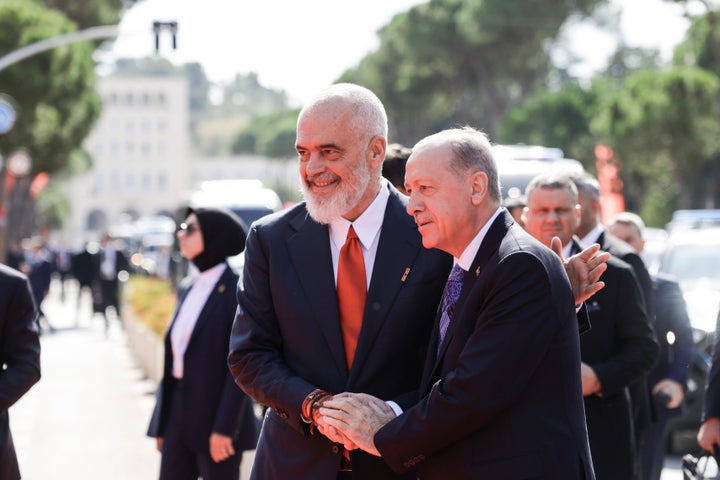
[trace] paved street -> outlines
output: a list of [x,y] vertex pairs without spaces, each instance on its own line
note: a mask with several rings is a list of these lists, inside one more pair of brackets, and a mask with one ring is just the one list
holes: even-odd
[[[56,332],[42,334],[42,379],[10,411],[11,426],[24,480],[140,480],[158,478],[160,456],[155,448],[155,440],[144,436],[154,403],[155,384],[144,379],[141,371],[137,368],[126,344],[125,335],[116,319],[106,335],[102,316],[91,317],[90,298],[85,298],[76,318],[76,290],[74,285],[69,289],[67,302],[60,302],[58,285],[54,283],[43,307]],[[251,457],[244,464],[246,471],[250,465]]]
[[[59,287],[55,282],[43,307],[56,331],[42,335],[42,380],[10,410],[11,424],[24,480],[141,480],[157,478],[160,458],[153,439],[146,437],[145,433],[154,403],[154,384],[144,378],[130,354],[123,331],[115,319],[106,335],[102,316],[91,317],[90,298],[85,298],[76,316],[76,288],[70,285],[66,302],[60,302]],[[661,480],[682,480],[678,458],[669,458]],[[245,453],[242,478],[247,479],[253,455]]]

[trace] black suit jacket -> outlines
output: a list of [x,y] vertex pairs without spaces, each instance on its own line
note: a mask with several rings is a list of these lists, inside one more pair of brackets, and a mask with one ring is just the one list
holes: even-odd
[[40,379],[40,347],[35,319],[37,315],[29,283],[23,274],[0,263],[0,367],[3,371],[0,375],[0,479],[16,480],[20,478],[18,465],[9,425],[8,409]]
[[[585,403],[588,431],[597,479],[621,480],[634,478],[637,467],[635,425],[629,387],[634,382],[640,380],[645,381],[644,375],[652,368],[658,356],[659,348],[651,322],[647,314],[643,297],[631,266],[612,256],[607,263],[607,269],[601,278],[605,283],[605,287],[588,300],[587,304],[592,330],[580,338],[582,361],[592,367],[602,384],[602,395],[591,395],[585,398]],[[579,251],[580,247],[577,243],[573,249]]]
[[[598,238],[597,242],[603,250],[608,252],[631,266],[639,284],[648,318],[652,327],[654,328],[654,318],[653,283],[643,260],[630,245],[607,231],[602,231]],[[651,400],[651,396],[647,388],[647,375],[643,374],[629,386],[636,432],[636,438],[640,440],[643,430],[653,421],[655,417]]]
[[173,357],[170,336],[176,315],[194,279],[185,279],[179,290],[179,299],[173,319],[165,337],[165,357],[163,378],[158,391],[156,404],[148,431],[149,436],[162,437],[166,429],[171,403],[177,387],[183,389],[182,415],[184,419],[183,438],[188,447],[199,453],[208,452],[210,433],[216,432],[233,438],[236,450],[247,450],[255,448],[258,432],[258,421],[254,414],[251,400],[235,384],[226,363],[230,333],[237,306],[234,292],[239,278],[228,266],[209,297],[196,323],[184,356],[184,374],[182,382],[179,386],[172,376]]
[[[657,363],[647,376],[649,395],[656,383],[663,379],[671,379],[684,386],[687,382],[689,367],[694,351],[692,332],[684,298],[678,282],[672,277],[666,274],[658,273],[653,276],[653,298],[655,317],[654,325],[657,338],[661,348]],[[653,420],[658,420],[681,414],[681,408],[669,409],[656,402],[650,402],[653,409]],[[674,343],[670,345],[667,338],[668,331],[674,334]]]
[[720,311],[719,311],[716,324],[715,337],[712,354],[711,368],[707,378],[702,418],[703,421],[711,417],[716,417],[720,418]]
[[[375,444],[386,461],[399,473],[417,464],[422,479],[594,479],[586,431],[580,379],[580,354],[578,328],[571,288],[563,267],[557,256],[515,224],[508,212],[503,212],[493,223],[482,242],[471,269],[465,276],[462,292],[437,359],[433,347],[428,354],[421,388],[423,396],[419,403],[383,427],[375,436]],[[437,345],[438,333],[436,327],[431,345]]]
[[[312,390],[319,388],[335,393],[347,391],[368,393],[385,400],[393,400],[406,407],[416,399],[424,358],[438,303],[452,263],[448,254],[423,248],[414,220],[405,211],[407,199],[389,185],[390,193],[384,217],[360,335],[352,370],[347,370],[341,334],[328,228],[310,219],[304,204],[254,222],[248,235],[243,280],[238,290],[239,310],[233,329],[229,362],[238,385],[259,402],[270,407],[264,421],[253,466],[253,479],[336,479],[342,450],[320,434],[312,434],[300,417],[302,401]],[[381,459],[358,450],[351,453],[354,478],[380,479],[396,477]]]

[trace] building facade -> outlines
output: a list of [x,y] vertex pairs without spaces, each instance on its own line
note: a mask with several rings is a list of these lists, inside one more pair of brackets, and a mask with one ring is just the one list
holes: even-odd
[[135,76],[113,75],[98,78],[98,90],[103,102],[103,109],[99,119],[86,141],[84,146],[91,156],[93,164],[90,170],[65,182],[63,189],[72,206],[71,217],[66,228],[66,238],[72,238],[75,245],[95,237],[103,231],[141,216],[174,212],[189,182],[189,136],[188,83],[185,76]]

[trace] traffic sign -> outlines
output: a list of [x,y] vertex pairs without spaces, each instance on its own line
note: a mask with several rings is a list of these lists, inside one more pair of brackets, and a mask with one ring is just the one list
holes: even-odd
[[8,99],[5,95],[0,94],[0,134],[8,132],[13,126],[16,119],[16,113],[15,109]]

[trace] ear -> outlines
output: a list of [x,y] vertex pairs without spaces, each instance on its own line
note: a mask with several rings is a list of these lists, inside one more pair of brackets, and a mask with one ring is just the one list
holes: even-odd
[[387,143],[386,139],[381,136],[376,136],[371,139],[368,150],[369,159],[370,165],[372,169],[379,169],[384,161]]
[[488,177],[486,173],[478,171],[471,175],[470,179],[470,183],[472,191],[471,196],[471,200],[472,204],[476,206],[481,204],[487,197],[488,189]]

